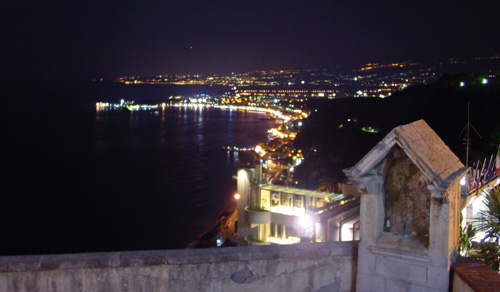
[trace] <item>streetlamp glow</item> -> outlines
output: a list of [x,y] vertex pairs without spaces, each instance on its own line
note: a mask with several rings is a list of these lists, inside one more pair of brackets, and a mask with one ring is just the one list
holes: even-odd
[[245,180],[247,178],[247,174],[245,170],[241,169],[238,173],[238,180]]
[[312,219],[310,215],[304,214],[299,218],[299,222],[298,222],[300,226],[301,227],[305,229],[313,227],[312,226]]
[[240,199],[240,194],[236,193],[234,196],[235,199],[238,200]]

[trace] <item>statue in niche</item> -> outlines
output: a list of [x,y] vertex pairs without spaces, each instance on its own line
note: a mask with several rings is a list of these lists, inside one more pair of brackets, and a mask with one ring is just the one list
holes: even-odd
[[428,184],[428,180],[406,155],[400,151],[396,151],[395,157],[390,163],[387,170],[385,179],[386,195],[385,208],[387,217],[390,223],[390,230],[395,233],[409,235],[416,237],[426,248],[429,244],[430,200],[430,192],[427,188]]

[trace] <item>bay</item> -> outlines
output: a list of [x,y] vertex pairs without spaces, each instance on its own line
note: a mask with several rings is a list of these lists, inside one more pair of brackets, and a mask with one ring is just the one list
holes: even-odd
[[[132,87],[128,96],[126,87],[114,86],[90,87],[86,85],[63,90],[46,89],[32,96],[23,95],[37,106],[25,101],[3,117],[6,133],[3,148],[3,167],[8,172],[3,177],[3,193],[0,199],[2,229],[5,236],[0,245],[1,255],[70,253],[83,252],[167,249],[183,248],[214,222],[228,200],[232,200],[236,187],[232,177],[239,162],[234,153],[218,150],[222,146],[250,146],[266,140],[266,130],[274,126],[272,121],[261,119],[263,114],[225,109],[207,108],[168,107],[163,111],[141,111],[132,113],[123,111],[96,111],[94,105],[97,100],[117,101],[118,98],[158,101],[180,88],[156,87]],[[163,97],[158,97],[157,92],[162,91]],[[45,103],[33,98],[43,98]]]

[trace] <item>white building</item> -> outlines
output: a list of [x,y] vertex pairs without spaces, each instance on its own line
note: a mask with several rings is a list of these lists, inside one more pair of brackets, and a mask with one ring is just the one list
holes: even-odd
[[259,177],[259,169],[253,168],[239,168],[237,177],[239,198],[238,203],[238,245],[247,245],[291,244],[303,241],[326,241],[355,240],[359,239],[359,202],[359,198],[351,195],[347,196],[343,194],[328,193],[269,184],[263,184]]

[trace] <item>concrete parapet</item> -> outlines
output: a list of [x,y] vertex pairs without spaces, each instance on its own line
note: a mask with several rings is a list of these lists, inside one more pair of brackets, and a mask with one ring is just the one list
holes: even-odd
[[454,264],[452,268],[453,273],[452,278],[452,289],[449,291],[460,292],[473,292],[471,291],[481,292],[500,291],[500,274],[496,271],[492,269],[483,262],[474,258],[459,258]]
[[248,206],[244,208],[246,209],[245,210],[248,222],[251,224],[264,224],[271,223],[271,213],[270,211],[260,210],[251,210]]
[[353,291],[356,272],[357,242],[326,242],[324,243],[306,243],[284,246],[258,246],[184,250],[141,251],[29,256],[12,256],[0,257],[0,291],[111,291],[275,291]]

